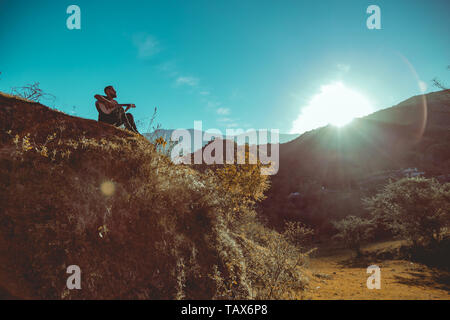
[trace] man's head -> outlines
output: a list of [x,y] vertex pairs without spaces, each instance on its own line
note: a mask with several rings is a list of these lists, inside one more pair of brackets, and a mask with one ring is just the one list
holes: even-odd
[[108,86],[106,87],[105,87],[104,91],[108,98],[116,98],[117,96],[115,89],[114,90],[113,86]]

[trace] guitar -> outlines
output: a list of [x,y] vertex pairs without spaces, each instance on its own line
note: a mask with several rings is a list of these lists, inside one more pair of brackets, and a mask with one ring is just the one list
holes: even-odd
[[[100,99],[96,97],[97,99],[96,104],[95,104],[98,111],[100,114],[100,112],[108,115],[112,113],[120,107],[125,107],[133,108],[137,107],[133,104],[116,104],[112,107],[111,108],[111,103],[103,102],[101,98]],[[106,99],[102,97],[105,101]]]

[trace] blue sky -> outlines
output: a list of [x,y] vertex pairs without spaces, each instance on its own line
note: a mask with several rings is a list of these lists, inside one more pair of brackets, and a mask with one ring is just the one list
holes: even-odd
[[[138,107],[132,111],[136,119],[147,120],[156,105],[159,110],[157,120],[166,128],[192,128],[194,120],[203,120],[203,128],[275,128],[283,132],[291,131],[293,122],[308,102],[323,86],[339,81],[366,97],[375,109],[386,108],[421,92],[417,80],[427,83],[427,92],[436,90],[430,84],[435,76],[449,83],[450,45],[449,2],[445,0],[415,1],[352,1],[225,0],[157,1],[100,1],[96,0],[40,1],[0,0],[0,91],[10,92],[12,87],[39,81],[42,89],[56,96],[55,106],[68,113],[75,111],[78,116],[97,119],[93,96],[111,83],[118,90],[118,102],[134,102]],[[382,30],[367,30],[366,25],[366,8],[373,3],[380,7]],[[67,7],[76,3],[81,9],[81,30],[66,29]]]

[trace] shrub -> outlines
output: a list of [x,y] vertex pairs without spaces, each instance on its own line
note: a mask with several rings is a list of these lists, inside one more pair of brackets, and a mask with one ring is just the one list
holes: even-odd
[[397,235],[412,242],[416,246],[440,242],[445,232],[448,228],[450,224],[450,183],[442,184],[433,179],[419,178],[407,178],[391,183],[384,187],[382,191],[373,197],[364,200],[366,208],[372,213],[377,222],[383,225]]
[[[287,223],[284,233],[279,233],[263,225],[260,221],[254,209],[256,203],[264,199],[264,193],[269,187],[268,177],[260,175],[262,163],[248,164],[249,150],[247,147],[245,155],[247,164],[218,166],[205,172],[217,178],[217,190],[224,200],[220,206],[225,209],[226,213],[223,217],[223,222],[230,233],[224,234],[225,243],[234,242],[228,247],[239,251],[235,254],[240,258],[225,265],[231,275],[238,270],[245,270],[245,281],[248,285],[249,297],[253,299],[296,299],[301,298],[302,292],[306,287],[306,278],[302,276],[309,252],[305,247],[314,231],[299,223]],[[240,296],[235,292],[241,290],[233,275],[226,286],[224,281],[218,280],[218,297],[225,298],[234,298]],[[220,272],[215,272],[215,279],[220,279]],[[230,234],[237,237],[232,239],[229,235]],[[221,249],[222,253],[230,250]]]
[[301,238],[306,239],[313,231],[307,228],[298,228],[293,224],[287,224],[284,233],[279,233],[258,223],[249,223],[241,227],[245,230],[241,235],[240,241],[248,257],[248,278],[252,288],[251,297],[258,299],[301,299],[307,284],[307,280],[303,275],[309,256],[315,249],[309,250],[298,245],[296,241]]
[[346,247],[355,251],[357,257],[361,256],[361,244],[365,241],[369,240],[372,236],[373,228],[373,222],[369,220],[360,217],[352,216],[347,216],[347,217],[337,222],[333,222],[334,227],[339,231],[335,236],[335,238],[343,242]]

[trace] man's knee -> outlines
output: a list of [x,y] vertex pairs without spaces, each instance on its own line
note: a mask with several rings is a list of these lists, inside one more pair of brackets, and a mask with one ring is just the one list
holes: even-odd
[[123,108],[118,108],[118,110],[117,111],[119,116],[121,116],[125,115],[125,112]]
[[134,118],[132,114],[130,113],[126,113],[126,118],[127,116],[128,121],[133,122],[134,122]]

